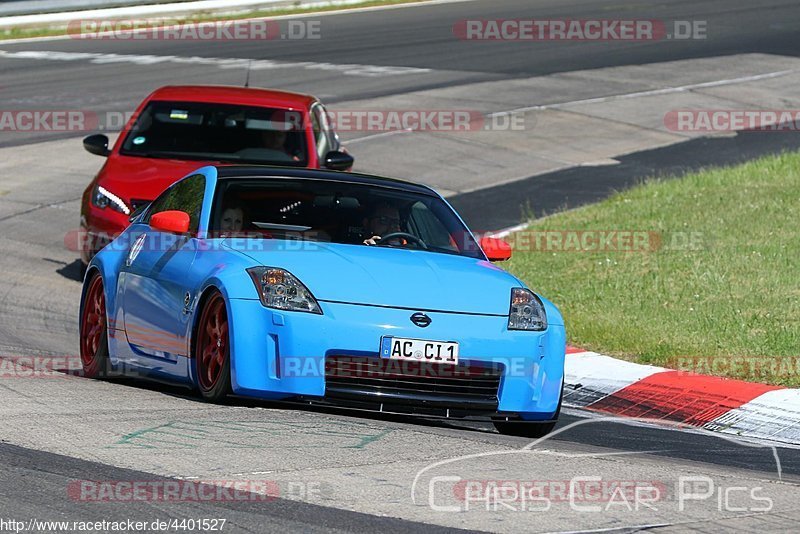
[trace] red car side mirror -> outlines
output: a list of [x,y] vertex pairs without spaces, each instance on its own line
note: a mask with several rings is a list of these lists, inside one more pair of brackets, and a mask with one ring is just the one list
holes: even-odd
[[324,167],[332,170],[345,171],[351,170],[354,164],[354,157],[342,149],[343,150],[331,151],[326,154],[324,160]]
[[510,260],[512,254],[512,250],[510,245],[501,239],[489,237],[484,237],[480,239],[480,246],[490,261],[494,262]]
[[188,232],[190,223],[190,217],[187,213],[180,211],[173,210],[171,211],[165,211],[157,213],[151,216],[150,221],[150,225],[153,229],[165,232],[180,234],[184,234]]

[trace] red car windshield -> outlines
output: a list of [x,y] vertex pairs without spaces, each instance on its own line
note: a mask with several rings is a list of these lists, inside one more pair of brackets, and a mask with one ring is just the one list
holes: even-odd
[[307,166],[308,154],[301,112],[280,109],[223,104],[184,102],[151,101],[145,108],[122,144],[121,154],[142,157],[185,159],[292,166]]

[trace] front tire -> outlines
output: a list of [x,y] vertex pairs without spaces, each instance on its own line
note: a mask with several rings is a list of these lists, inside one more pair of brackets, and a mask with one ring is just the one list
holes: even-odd
[[221,293],[214,291],[205,302],[197,328],[194,352],[195,369],[198,387],[204,400],[215,403],[223,400],[231,391],[230,350],[228,320],[225,301]]
[[542,423],[526,421],[495,421],[493,424],[498,432],[502,434],[507,435],[530,438],[541,438],[549,434],[556,426],[555,422]]
[[551,433],[555,427],[560,414],[563,398],[563,385],[556,411],[553,416],[553,421],[548,422],[524,421],[520,420],[516,421],[494,421],[493,423],[497,431],[502,434],[507,435],[536,439],[544,437]]
[[89,378],[106,378],[109,373],[109,364],[108,333],[104,286],[102,277],[99,273],[95,273],[90,280],[84,299],[80,322],[80,354],[84,375]]

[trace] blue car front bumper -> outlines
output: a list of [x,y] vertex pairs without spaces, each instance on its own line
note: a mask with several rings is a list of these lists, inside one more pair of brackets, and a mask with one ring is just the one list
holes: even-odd
[[[388,403],[403,411],[410,406],[445,410],[447,414],[477,412],[514,416],[529,420],[550,420],[557,413],[564,376],[565,332],[563,325],[551,324],[542,332],[508,331],[506,316],[426,312],[431,319],[429,327],[421,328],[409,321],[414,310],[320,301],[323,315],[267,309],[258,300],[228,299],[232,356],[232,387],[236,394],[271,399],[305,398],[327,400],[334,398]],[[423,370],[422,376],[409,380],[393,375],[391,381],[376,376],[374,364],[367,375],[358,372],[331,378],[331,364],[333,359],[350,358],[360,363],[375,364],[381,362],[379,351],[382,336],[459,342],[459,369],[480,373],[480,395],[475,395],[464,380],[471,380],[457,370],[450,374],[439,366],[430,374]],[[485,394],[494,387],[491,381],[496,373],[496,395]],[[461,382],[453,381],[458,374]]]

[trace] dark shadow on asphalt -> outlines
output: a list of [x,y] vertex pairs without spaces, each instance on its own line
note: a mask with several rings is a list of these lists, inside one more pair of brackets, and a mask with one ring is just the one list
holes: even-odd
[[478,233],[511,227],[532,219],[599,201],[613,194],[641,183],[648,178],[675,178],[704,168],[734,165],[762,157],[800,149],[800,132],[787,130],[774,132],[744,131],[730,137],[699,138],[661,148],[638,152],[616,158],[620,164],[603,166],[579,166],[536,176],[506,184],[448,197],[448,200],[461,215],[469,227]]
[[[540,447],[549,448],[560,442],[617,451],[624,451],[757,472],[762,476],[774,480],[779,479],[773,449],[769,446],[749,446],[716,433],[701,433],[694,431],[683,431],[654,424],[634,425],[622,418],[617,418],[613,421],[594,421],[573,413],[561,415],[556,431],[579,421],[589,421],[558,434],[542,443]],[[303,402],[278,402],[244,397],[230,396],[221,404],[225,406],[281,410],[291,409],[300,412],[320,413],[363,420],[413,425],[422,428],[469,432],[494,440],[502,447],[515,446],[523,447],[534,440],[530,439],[499,435],[489,422],[456,419],[450,420],[425,418],[416,416],[375,412],[323,405],[314,405]],[[116,377],[110,380],[118,385],[142,389],[189,401],[204,403],[200,396],[187,387],[130,377]],[[784,482],[800,483],[800,449],[777,447]]]
[[81,260],[76,260],[69,264],[68,264],[61,268],[56,270],[57,273],[67,279],[79,282],[83,282],[84,272],[84,266]]
[[83,264],[79,259],[67,264],[66,262],[49,258],[42,258],[42,261],[59,265],[62,267],[56,269],[55,272],[65,278],[72,281],[83,282],[84,268]]
[[[409,424],[419,426],[445,428],[475,432],[497,434],[489,422],[483,421],[435,418],[428,418],[420,416],[371,411],[340,406],[313,404],[302,401],[273,401],[237,396],[229,396],[218,404],[226,406],[252,408],[294,410],[307,412],[320,413],[364,419]],[[179,386],[168,382],[124,376],[115,376],[107,379],[120,385],[152,391],[176,398],[206,404],[199,394],[187,387]]]

